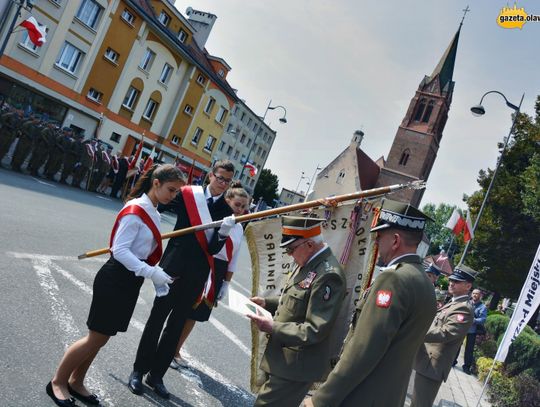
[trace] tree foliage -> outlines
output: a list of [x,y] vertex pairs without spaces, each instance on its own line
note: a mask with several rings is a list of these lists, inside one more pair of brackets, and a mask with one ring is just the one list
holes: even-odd
[[[540,137],[540,97],[538,97],[535,107],[536,118],[520,113],[514,131],[514,136],[510,141],[485,207],[465,262],[480,272],[478,282],[482,287],[500,292],[504,296],[517,298],[529,270],[539,243],[540,217],[540,190],[538,186],[540,175],[540,159],[539,155]],[[480,170],[478,182],[482,189],[465,198],[474,217],[478,214],[483,198],[493,174],[493,170]]]
[[[425,233],[430,240],[430,246],[428,250],[428,255],[435,254],[439,254],[441,250],[448,251],[453,235],[450,229],[446,228],[445,225],[449,219],[453,211],[457,207],[442,203],[436,206],[432,203],[427,203],[421,210],[434,221],[426,223]],[[461,237],[459,237],[454,239],[452,246],[454,249],[461,246],[463,242]]]
[[278,198],[278,191],[279,181],[277,175],[273,174],[270,169],[263,169],[260,175],[254,191],[254,201],[258,201],[261,196],[268,206],[274,206],[274,200]]

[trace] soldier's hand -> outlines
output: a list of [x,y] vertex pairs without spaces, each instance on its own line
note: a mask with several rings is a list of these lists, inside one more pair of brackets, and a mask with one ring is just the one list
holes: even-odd
[[266,308],[266,302],[264,298],[260,297],[251,297],[250,300],[251,301],[260,306],[264,308]]
[[272,333],[273,321],[271,318],[264,317],[257,315],[251,314],[245,315],[252,320],[257,326],[260,331],[268,333]]
[[306,407],[314,407],[311,397],[304,399],[304,401],[303,406]]

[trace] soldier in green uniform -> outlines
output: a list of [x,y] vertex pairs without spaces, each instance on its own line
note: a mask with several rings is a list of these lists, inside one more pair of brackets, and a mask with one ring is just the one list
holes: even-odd
[[93,164],[90,168],[88,187],[89,191],[95,192],[101,181],[99,178],[99,173],[101,166],[102,168],[104,158],[103,157],[103,147],[99,142],[96,146],[95,156]]
[[102,149],[101,156],[102,159],[99,162],[99,163],[95,177],[96,184],[96,192],[102,192],[101,188],[104,184],[103,183],[111,167],[111,159],[112,147],[108,146],[107,147],[106,151]]
[[408,204],[389,200],[384,200],[371,231],[375,232],[379,253],[379,264],[383,266],[380,273],[358,303],[339,361],[320,388],[316,391],[311,399],[306,399],[306,406],[326,407],[349,406],[373,406],[396,407],[404,404],[415,354],[422,343],[435,314],[436,306],[434,289],[423,268],[421,259],[415,252],[421,239],[427,218],[422,212]]
[[474,321],[474,311],[469,301],[469,293],[472,287],[476,272],[467,266],[461,265],[456,267],[453,273],[449,278],[449,291],[452,295],[452,300],[438,310],[434,319],[417,354],[414,369],[416,370],[411,407],[432,407],[441,384],[447,379],[454,360],[463,340]]
[[20,168],[32,150],[32,147],[40,130],[39,124],[41,119],[37,116],[31,116],[30,118],[24,121],[21,127],[19,135],[19,140],[16,146],[11,163],[12,169],[19,172],[23,170]]
[[268,334],[268,343],[260,367],[267,375],[267,380],[263,383],[254,406],[297,407],[300,403],[313,383],[322,380],[331,369],[331,353],[329,335],[334,325],[346,293],[346,282],[343,272],[328,246],[324,243],[321,233],[321,223],[325,220],[304,217],[284,216],[282,220],[282,229],[283,237],[281,245],[289,255],[293,257],[298,267],[291,274],[283,289],[281,297],[255,297],[251,300],[275,314],[273,319],[255,315],[249,315],[260,330]]
[[0,117],[0,162],[8,152],[14,140],[17,138],[22,118],[22,111],[13,109],[13,110],[3,113]]
[[58,129],[55,133],[54,142],[49,151],[49,157],[45,167],[45,176],[49,179],[54,181],[56,173],[60,170],[63,161],[64,147],[64,135],[62,131]]
[[76,149],[76,145],[72,129],[65,127],[64,130],[64,141],[63,139],[64,151],[62,169],[60,183],[66,184],[66,181],[69,176],[72,175],[75,164],[78,162],[78,150]]
[[37,176],[39,175],[39,170],[46,162],[49,155],[49,151],[53,148],[55,141],[54,123],[50,122],[45,124],[35,139],[32,151],[32,155],[28,167],[32,175]]
[[[94,157],[96,153],[93,138],[88,140],[82,141],[82,151],[79,162],[76,164],[72,182],[72,186],[80,188],[81,187],[81,183],[88,174],[91,167],[93,163]],[[87,187],[83,187],[84,189]]]

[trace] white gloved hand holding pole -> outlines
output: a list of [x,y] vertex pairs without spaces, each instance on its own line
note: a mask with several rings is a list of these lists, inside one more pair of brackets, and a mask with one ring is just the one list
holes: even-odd
[[166,284],[170,284],[174,281],[173,280],[160,266],[153,266],[153,271],[149,277],[154,283],[157,286],[161,286]]
[[219,301],[223,300],[228,294],[230,281],[223,281],[222,285],[219,292],[217,296],[217,300]]
[[236,216],[233,215],[223,218],[221,226],[218,232],[221,237],[228,237],[235,224],[235,217]]
[[156,294],[157,297],[161,297],[166,296],[169,292],[170,288],[168,284],[158,285],[155,283],[154,282],[154,286]]

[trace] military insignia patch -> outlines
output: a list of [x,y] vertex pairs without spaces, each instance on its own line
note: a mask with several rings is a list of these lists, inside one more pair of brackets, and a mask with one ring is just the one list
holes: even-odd
[[302,288],[306,289],[310,287],[314,280],[317,275],[317,273],[310,271],[309,273],[308,271],[307,277],[299,283],[298,284],[299,287]]
[[331,297],[331,290],[330,286],[326,285],[324,291],[323,299],[324,301],[328,301]]
[[457,321],[460,322],[464,322],[465,320],[465,318],[464,314],[457,314]]
[[378,290],[376,294],[376,305],[379,307],[384,308],[388,308],[391,304],[392,293],[391,291],[383,290]]

